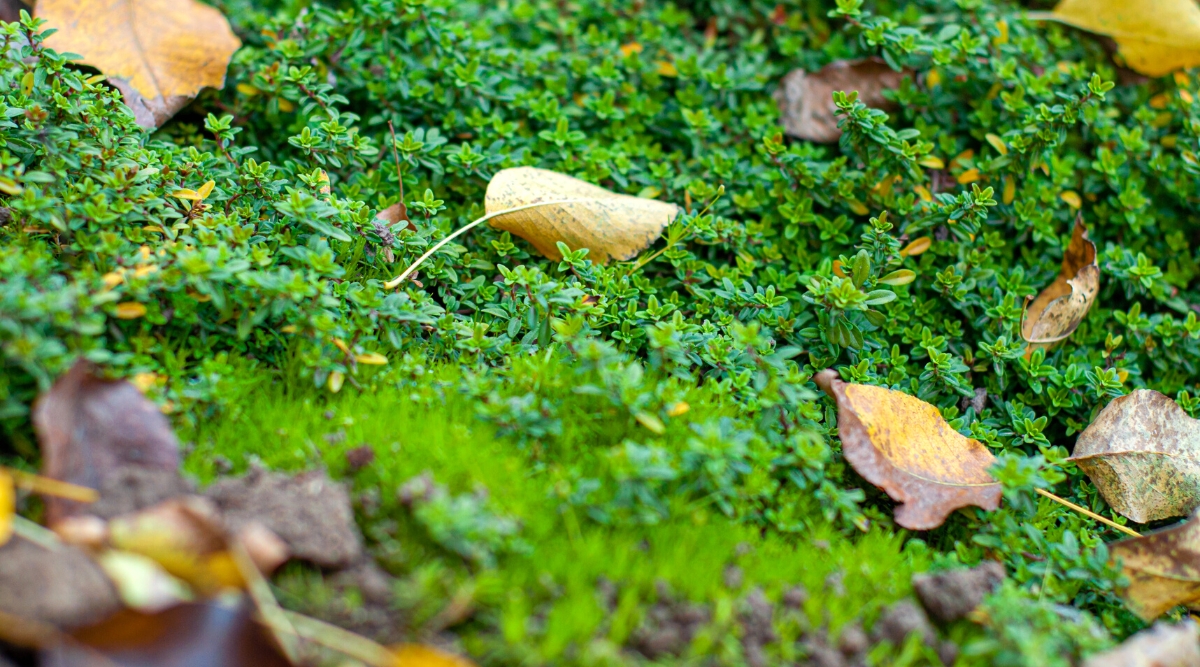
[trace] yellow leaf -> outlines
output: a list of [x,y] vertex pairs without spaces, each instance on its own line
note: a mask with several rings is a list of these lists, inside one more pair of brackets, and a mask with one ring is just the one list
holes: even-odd
[[32,69],[25,73],[25,74],[22,78],[22,84],[21,88],[22,94],[27,96],[31,94],[35,83],[34,73]]
[[129,381],[143,393],[145,393],[154,387],[158,383],[159,377],[157,374],[150,372],[143,372],[134,374]]
[[993,38],[993,44],[998,45],[996,46],[1007,44],[1009,41],[1009,26],[1005,20],[1000,20],[996,22],[996,27],[998,31],[998,35]]
[[202,199],[197,191],[190,189],[181,189],[172,192],[169,196],[185,200],[196,201]]
[[296,333],[297,329],[296,325],[286,325],[280,328],[280,332],[287,334],[292,334]]
[[926,75],[926,83],[927,87],[936,87],[940,85],[942,81],[942,73],[936,68],[935,68],[928,71]]
[[667,413],[669,417],[676,417],[685,414],[690,411],[690,405],[686,402],[681,401],[676,403],[669,408]]
[[0,470],[5,470],[11,477],[15,486],[44,496],[50,496],[85,503],[95,502],[99,497],[98,492],[93,489],[52,478],[22,471],[0,467]]
[[1015,178],[1011,176],[1005,178],[1003,189],[1002,198],[1003,203],[1007,205],[1012,203],[1015,198],[1016,188]]
[[102,278],[103,283],[108,290],[120,284],[124,281],[124,277],[122,269],[117,271],[106,273]]
[[939,157],[930,155],[922,158],[917,163],[928,168],[936,169],[940,170],[945,168],[945,162]]
[[340,371],[332,371],[328,377],[327,386],[331,393],[339,393],[345,380],[344,374]]
[[641,53],[643,49],[642,45],[635,41],[634,41],[621,45],[619,49],[623,57],[627,57],[633,54]]
[[639,412],[634,415],[636,420],[644,427],[653,433],[660,435],[665,432],[665,426],[657,416],[646,412]]
[[1007,155],[1008,151],[1008,148],[1002,139],[997,135],[989,133],[985,135],[986,141],[1001,155]]
[[6,471],[0,468],[0,545],[7,543],[11,537],[12,533],[13,518],[15,514],[15,490],[12,476]]
[[20,195],[23,191],[23,186],[22,186],[12,179],[7,177],[0,177],[0,192],[13,196]]
[[867,206],[861,202],[854,200],[848,200],[848,206],[852,212],[858,215],[869,215],[869,210]]
[[1060,198],[1071,207],[1074,209],[1079,209],[1082,205],[1082,201],[1079,194],[1077,192],[1070,190],[1060,193]]
[[196,191],[197,195],[200,200],[206,199],[211,193],[215,187],[215,181],[211,180],[205,183]]
[[931,247],[932,239],[926,236],[915,239],[901,249],[899,254],[903,257],[916,256],[925,252]]
[[833,369],[825,369],[813,379],[836,402],[838,409],[838,429],[844,457],[858,473],[900,503],[894,513],[897,525],[914,530],[928,530],[941,525],[953,510],[973,505],[991,511],[999,506],[1003,487],[987,472],[996,459],[981,442],[962,436],[943,419],[936,407],[907,394],[881,387],[844,383]]
[[915,185],[914,188],[914,192],[919,196],[922,201],[927,202],[932,202],[933,200],[932,195],[928,189],[922,185]]
[[429,646],[413,644],[404,644],[393,648],[394,662],[395,667],[475,667],[474,663],[464,658]]
[[1181,89],[1178,93],[1181,99],[1187,103],[1191,105],[1194,101],[1194,97],[1189,91]]
[[359,364],[370,365],[386,365],[388,362],[387,357],[378,353],[364,353],[356,356],[356,360]]
[[[138,101],[156,126],[181,108],[204,87],[221,88],[224,84],[226,69],[233,54],[241,45],[227,21],[218,10],[194,0],[39,0],[34,13],[58,30],[46,39],[46,45],[60,52],[70,52],[82,55],[82,63],[97,68],[114,82],[124,84],[122,91],[138,116]],[[142,100],[132,101],[129,92],[136,92]],[[139,116],[139,124],[149,126]]]
[[964,185],[978,181],[982,178],[981,174],[977,168],[972,168],[963,172],[956,177],[957,182]]
[[846,274],[843,269],[841,259],[835,259],[832,263],[832,273],[836,276],[842,278],[847,278]]
[[257,96],[261,91],[252,85],[245,83],[240,83],[236,85],[236,90],[246,96]]
[[147,310],[146,305],[136,302],[124,302],[116,305],[116,317],[120,319],[136,319],[142,317],[146,314]]
[[145,265],[137,268],[134,272],[134,278],[141,278],[146,276],[159,270],[157,266],[153,265]]
[[335,345],[341,352],[345,354],[349,354],[350,352],[349,348],[346,343],[339,338],[334,338],[333,341]]
[[1167,135],[1160,138],[1160,143],[1163,147],[1168,148],[1174,148],[1177,144],[1178,139],[1177,135]]
[[291,101],[281,97],[278,100],[278,105],[280,110],[286,113],[289,113],[295,110],[295,104]]
[[662,76],[667,77],[678,77],[678,72],[676,66],[671,61],[657,61],[657,73]]
[[1027,308],[1022,317],[1021,328],[1023,338],[1029,343],[1026,354],[1027,359],[1037,347],[1046,348],[1070,336],[1088,312],[1098,292],[1100,273],[1096,260],[1096,247],[1088,238],[1086,229],[1081,218],[1077,218],[1071,241],[1064,254],[1060,274],[1056,280],[1039,294]]
[[1161,76],[1176,70],[1200,65],[1200,9],[1194,0],[1062,0],[1048,17],[1079,28],[1111,37],[1116,41],[1121,54],[1130,68],[1149,76]]
[[900,286],[912,283],[915,279],[916,275],[914,271],[907,269],[899,269],[882,277],[877,281],[881,284],[893,286]]
[[676,205],[612,192],[567,175],[531,167],[503,169],[493,177],[487,188],[485,206],[489,214],[541,202],[560,202],[497,215],[491,219],[490,226],[516,235],[528,241],[543,255],[555,260],[562,259],[556,243],[562,242],[571,249],[589,248],[588,259],[601,264],[611,259],[628,260],[659,238],[664,228],[678,216],[680,210]]
[[954,157],[949,164],[950,169],[956,168],[961,165],[962,162],[972,159],[975,155],[974,149],[966,149]]

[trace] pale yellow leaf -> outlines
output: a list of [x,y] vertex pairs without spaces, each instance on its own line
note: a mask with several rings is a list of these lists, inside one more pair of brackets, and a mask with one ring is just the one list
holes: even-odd
[[1130,68],[1149,76],[1160,76],[1176,70],[1200,65],[1200,8],[1194,0],[1062,0],[1050,15],[1054,19],[1088,31],[1112,37],[1117,43],[1121,54]]
[[489,221],[492,227],[517,235],[528,241],[544,256],[557,260],[562,258],[556,243],[562,242],[572,249],[589,248],[588,258],[597,263],[605,263],[611,258],[622,260],[629,259],[658,239],[664,229],[679,214],[679,208],[673,204],[616,193],[560,173],[531,167],[519,167],[500,171],[490,181],[486,194],[486,211],[490,213],[541,202],[560,202],[497,215]]

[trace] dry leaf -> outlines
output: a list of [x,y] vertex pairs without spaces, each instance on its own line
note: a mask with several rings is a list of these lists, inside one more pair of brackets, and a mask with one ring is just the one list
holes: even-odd
[[1071,335],[1088,312],[1098,292],[1100,273],[1096,260],[1096,246],[1089,238],[1081,216],[1077,216],[1071,240],[1064,253],[1060,275],[1028,305],[1021,324],[1022,336],[1028,342],[1026,358],[1037,348],[1047,348]]
[[180,109],[204,87],[223,88],[227,65],[240,44],[220,11],[194,0],[38,0],[35,14],[58,31],[46,39],[47,46],[61,52],[77,53],[83,56],[83,63],[97,68],[122,90],[140,125],[152,129]]
[[782,120],[786,133],[798,138],[821,143],[835,143],[841,135],[832,95],[834,91],[857,91],[859,101],[870,107],[884,109],[893,108],[894,104],[882,96],[882,90],[897,88],[906,73],[893,70],[880,58],[834,61],[813,74],[800,69],[794,70],[783,78],[775,94],[782,116]]
[[[95,376],[88,362],[80,360],[39,399],[33,411],[33,419],[43,454],[43,474],[48,477],[95,489],[101,488],[105,480],[126,464],[175,471],[179,465],[178,443],[166,419],[153,403],[144,397],[132,383],[102,379]],[[49,524],[78,512],[87,505],[50,496],[47,501],[47,519]]]
[[838,426],[844,455],[858,473],[902,504],[895,509],[895,520],[902,527],[925,531],[939,526],[953,510],[973,505],[992,511],[999,506],[1002,488],[987,471],[996,460],[983,444],[960,435],[943,419],[935,407],[909,395],[884,388],[843,382],[832,369],[825,369],[813,379],[836,401],[838,408]]
[[1109,403],[1079,437],[1071,459],[1089,476],[1109,505],[1120,514],[1134,521],[1141,523],[1190,514],[1200,503],[1200,422],[1188,416],[1176,402],[1157,391],[1138,389]]
[[[123,611],[98,624],[72,633],[71,639],[41,653],[43,667],[81,667],[116,663],[125,667],[160,667],[166,665],[185,665],[189,667],[285,667],[290,664],[281,653],[268,632],[255,621],[253,606],[244,597],[232,605],[213,602],[181,604],[156,614]],[[109,660],[105,662],[97,662],[97,653]]]
[[405,644],[393,648],[395,664],[398,667],[474,667],[474,663],[462,657],[426,645],[412,644]]
[[572,249],[589,248],[588,258],[599,264],[608,263],[608,258],[629,259],[654,242],[679,213],[679,206],[608,191],[570,176],[532,167],[501,169],[487,185],[486,207],[488,214],[529,204],[571,198],[569,203],[549,205],[492,217],[491,226],[522,237],[548,258],[563,259],[557,245],[560,240]]
[[1158,623],[1146,630],[1137,633],[1118,646],[1101,653],[1090,656],[1083,663],[1083,667],[1195,667],[1200,664],[1200,629],[1193,620],[1189,619],[1177,624]]
[[1178,525],[1139,537],[1119,541],[1110,545],[1111,557],[1123,563],[1123,572],[1130,582],[1123,594],[1130,608],[1145,620],[1152,620],[1180,604],[1200,609],[1200,522],[1194,514],[1189,520]]
[[1112,37],[1118,44],[1119,52],[1131,69],[1148,76],[1160,76],[1175,70],[1200,65],[1200,9],[1194,0],[1064,0],[1046,17],[1092,32]]
[[563,242],[573,250],[588,248],[591,261],[603,264],[610,258],[628,260],[655,241],[680,212],[676,205],[617,193],[556,172],[529,167],[503,169],[490,180],[486,194],[486,209],[489,213],[539,202],[574,200],[568,203],[550,205],[499,215],[491,219],[490,225],[528,240],[543,255],[555,260],[562,259],[556,243]]

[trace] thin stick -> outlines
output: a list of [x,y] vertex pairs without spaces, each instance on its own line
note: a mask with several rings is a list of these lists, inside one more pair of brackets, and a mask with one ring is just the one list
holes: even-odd
[[400,202],[403,207],[404,205],[404,189],[401,165],[396,146],[396,135],[392,121],[388,120],[388,125],[391,133],[393,153],[396,166],[399,185]]
[[1076,504],[1066,500],[1042,489],[1034,489],[1041,495],[1089,517],[1099,521],[1115,529],[1134,537],[1140,537],[1141,534],[1129,528],[1104,517]]
[[385,284],[385,289],[392,289],[404,281],[421,264],[429,257],[451,241],[466,232],[484,222],[497,216],[543,206],[555,205],[588,201],[587,199],[575,198],[532,203],[507,209],[498,210],[487,214],[458,229],[440,241],[421,256],[401,274]]
[[16,487],[37,493],[87,503],[95,502],[100,497],[96,490],[43,476],[0,466],[0,470],[12,475]]
[[367,638],[331,624],[287,610],[281,611],[288,623],[288,627],[279,629],[328,648],[372,666],[377,667],[392,667],[398,664],[394,653],[385,647]]

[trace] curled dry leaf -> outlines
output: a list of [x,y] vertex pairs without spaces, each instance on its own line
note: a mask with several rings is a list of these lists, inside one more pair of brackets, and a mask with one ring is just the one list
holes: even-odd
[[495,216],[490,222],[493,227],[510,232],[530,242],[544,256],[557,260],[562,257],[556,244],[561,241],[574,250],[588,247],[590,260],[603,264],[611,258],[628,260],[655,241],[680,212],[675,204],[616,193],[563,174],[529,166],[500,170],[490,181],[486,193],[486,209],[489,213],[536,203],[564,200],[569,202],[536,207]]
[[[215,602],[181,604],[156,614],[146,614],[128,610],[120,612],[98,624],[72,632],[71,638],[41,652],[41,664],[47,667],[80,667],[114,663],[127,667],[158,667],[164,665],[186,665],[194,667],[285,667],[290,664],[267,631],[254,620],[254,609],[247,599],[242,598],[232,605]],[[108,660],[98,660],[97,654]]]
[[1156,391],[1140,389],[1110,402],[1079,437],[1071,459],[1088,475],[1110,506],[1123,516],[1140,523],[1190,514],[1200,503],[1200,421],[1191,418],[1170,398]]
[[836,91],[857,91],[859,101],[872,108],[887,109],[895,106],[882,95],[883,90],[897,88],[906,73],[894,71],[879,57],[860,60],[834,61],[813,74],[797,68],[785,76],[775,94],[782,116],[782,120],[786,133],[798,138],[820,143],[835,143],[841,135],[832,94]]
[[1139,537],[1123,540],[1109,545],[1112,559],[1122,561],[1123,572],[1130,582],[1123,594],[1130,608],[1145,620],[1152,620],[1179,605],[1200,609],[1200,522],[1194,514],[1187,522]]
[[223,15],[217,10],[194,0],[38,0],[35,13],[58,31],[47,39],[47,45],[55,50],[81,54],[83,63],[98,68],[122,91],[139,124],[148,128],[156,127],[184,106],[204,87],[222,88],[230,57],[241,46]]
[[999,506],[1002,488],[987,471],[996,460],[983,444],[960,435],[943,419],[935,407],[909,395],[884,388],[843,382],[832,369],[825,369],[814,380],[838,405],[838,426],[844,455],[858,473],[902,504],[895,511],[895,520],[901,527],[917,530],[928,530],[940,526],[953,510],[973,505],[992,511]]
[[[165,417],[135,386],[125,381],[106,380],[95,376],[88,362],[80,360],[39,399],[33,411],[33,419],[43,454],[43,474],[48,477],[95,489],[101,488],[106,480],[123,466],[134,465],[176,472],[179,465],[178,443]],[[47,501],[47,522],[51,523],[81,511],[87,505],[61,498],[49,497]]]
[[1028,305],[1021,324],[1022,336],[1030,344],[1027,348],[1026,359],[1037,348],[1047,348],[1071,335],[1086,315],[1098,293],[1100,273],[1096,260],[1096,246],[1089,238],[1081,216],[1077,216],[1071,240],[1065,251],[1059,277]]
[[1120,54],[1131,69],[1149,76],[1160,76],[1175,70],[1200,65],[1200,9],[1194,0],[1062,0],[1046,18],[1051,18],[1084,30],[1111,37],[1117,42]]

